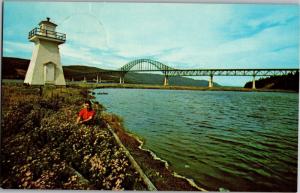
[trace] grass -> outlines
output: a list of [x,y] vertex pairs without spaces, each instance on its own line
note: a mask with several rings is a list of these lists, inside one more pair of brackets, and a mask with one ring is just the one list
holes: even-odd
[[27,189],[93,189],[116,190],[146,190],[145,186],[125,155],[116,143],[112,135],[105,127],[105,122],[101,119],[102,108],[98,108],[96,123],[94,126],[85,126],[75,124],[76,115],[80,108],[85,97],[87,97],[86,92],[80,89],[50,88],[41,89],[37,88],[28,88],[17,86],[2,86],[2,114],[1,157],[1,187],[12,189],[18,188]]

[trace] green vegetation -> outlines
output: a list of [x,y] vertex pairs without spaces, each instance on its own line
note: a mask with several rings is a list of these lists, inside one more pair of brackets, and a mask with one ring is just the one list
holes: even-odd
[[[255,82],[255,84],[256,88],[273,89],[275,89],[290,90],[299,92],[299,73],[295,73],[297,74],[291,74],[280,76],[273,76],[266,78],[261,78]],[[245,88],[252,88],[252,80],[251,82],[247,82],[244,87]]]
[[[85,80],[83,79],[86,78],[86,80],[94,83],[97,77],[93,73],[101,71],[105,71],[105,70],[94,67],[85,66],[79,65],[74,65],[72,66],[63,66],[64,75],[66,79],[67,80],[72,81],[70,80],[79,81]],[[117,77],[109,75],[103,75],[105,76],[101,77],[106,82],[117,82],[119,81],[119,77]],[[85,75],[82,73],[90,73],[92,74],[87,74]]]
[[134,190],[146,190],[145,186],[125,155],[122,150],[116,143],[112,135],[106,127],[106,120],[116,120],[115,116],[102,112],[103,109],[100,104],[97,109],[97,115],[94,126],[75,125],[76,113],[80,110],[83,100],[82,95],[88,96],[86,91],[81,91],[76,89],[52,88],[45,89],[41,92],[40,88],[29,88],[14,86],[2,86],[2,110],[1,171],[1,188],[8,188],[43,189],[79,189]]

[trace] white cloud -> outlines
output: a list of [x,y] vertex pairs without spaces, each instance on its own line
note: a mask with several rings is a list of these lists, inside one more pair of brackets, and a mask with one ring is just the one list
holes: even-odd
[[10,48],[4,47],[3,51],[5,52],[3,53],[10,54],[15,52],[11,49]]
[[108,39],[107,34],[105,28],[101,22],[91,14],[75,13],[71,15],[66,19],[67,20],[62,21],[60,25],[57,30],[59,30],[67,35],[67,41],[68,41],[76,46],[84,46],[92,48],[101,49],[107,49],[108,45]]
[[248,25],[254,28],[256,28],[264,24],[273,24],[282,25],[286,24],[289,20],[295,17],[298,17],[292,12],[288,12],[280,10],[277,10],[272,13],[265,16],[266,17],[261,17],[249,20]]
[[[297,33],[299,32],[295,28],[295,24],[287,24],[272,26],[250,36],[240,37],[235,39],[229,38],[216,44],[212,43],[205,47],[199,46],[194,46],[184,47],[178,54],[174,54],[170,56],[163,57],[163,59],[176,63],[180,61],[191,64],[189,65],[184,65],[193,68],[257,68],[270,67],[268,68],[277,67],[296,67],[298,63],[299,41]],[[224,36],[224,34],[221,30],[217,36]],[[285,20],[289,20],[292,16],[288,15]],[[232,17],[236,16],[232,13]]]
[[77,64],[86,65],[100,65],[101,63],[99,59],[94,55],[90,52],[90,49],[86,47],[84,48],[82,47],[78,49],[71,47],[68,45],[62,45],[60,49],[61,50],[62,58],[67,58],[72,61],[77,61],[76,65]]
[[33,47],[34,45],[33,44],[29,42],[30,43],[22,43],[13,41],[9,41],[5,40],[3,42],[4,54],[4,56],[6,52],[13,53],[17,53],[21,51],[21,52],[32,53]]

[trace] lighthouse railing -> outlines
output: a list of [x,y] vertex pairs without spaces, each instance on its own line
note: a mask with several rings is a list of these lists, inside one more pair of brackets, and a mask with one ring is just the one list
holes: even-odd
[[38,28],[34,28],[34,29],[30,31],[28,35],[28,39],[30,39],[34,36],[39,35],[37,36],[42,36],[56,39],[64,41],[66,41],[66,34],[61,33],[54,31]]

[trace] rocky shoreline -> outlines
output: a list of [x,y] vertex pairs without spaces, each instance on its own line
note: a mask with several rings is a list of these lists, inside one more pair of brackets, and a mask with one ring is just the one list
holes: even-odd
[[130,133],[124,129],[122,122],[116,115],[112,115],[116,117],[108,121],[110,121],[111,126],[122,142],[131,153],[140,166],[144,172],[154,184],[158,190],[171,191],[206,191],[206,190],[198,186],[191,180],[177,174],[169,168],[167,162],[159,158],[152,152],[143,148],[143,142],[136,136]]

